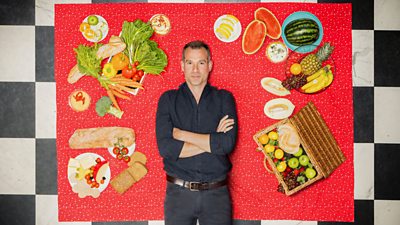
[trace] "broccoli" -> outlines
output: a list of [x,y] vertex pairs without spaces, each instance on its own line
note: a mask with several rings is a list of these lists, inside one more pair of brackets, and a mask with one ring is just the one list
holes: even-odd
[[122,118],[123,112],[112,106],[112,102],[109,97],[105,96],[101,97],[96,103],[96,111],[98,115],[102,117],[106,114],[108,113],[120,119]]

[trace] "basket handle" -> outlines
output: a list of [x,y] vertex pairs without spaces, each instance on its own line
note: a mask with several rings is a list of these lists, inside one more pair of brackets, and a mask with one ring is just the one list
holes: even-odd
[[265,168],[269,173],[273,174],[273,171],[268,167],[267,162],[267,156],[265,156],[264,159],[263,163]]

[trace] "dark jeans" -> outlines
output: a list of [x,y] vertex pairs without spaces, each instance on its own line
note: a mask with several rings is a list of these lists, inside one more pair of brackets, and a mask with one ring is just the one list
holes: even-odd
[[228,187],[225,186],[210,190],[200,191],[191,191],[183,187],[167,182],[166,196],[164,205],[165,225],[196,225],[197,218],[200,225],[232,225],[232,212],[231,201]]

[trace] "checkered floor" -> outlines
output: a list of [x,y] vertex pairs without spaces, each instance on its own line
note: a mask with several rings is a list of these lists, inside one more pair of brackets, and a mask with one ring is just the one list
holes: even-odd
[[[54,3],[98,3],[111,1],[91,0],[2,0],[0,4],[0,44],[2,56],[0,60],[1,69],[0,84],[0,224],[5,225],[101,224],[164,224],[163,221],[108,223],[87,222],[61,223],[57,222],[57,168],[55,143],[56,133],[56,112],[54,72]],[[400,159],[400,117],[396,114],[400,112],[400,49],[400,25],[400,0],[321,0],[317,2],[353,2],[353,85],[354,101],[355,197],[355,224],[364,225],[400,225],[400,183],[397,166]],[[235,221],[234,225],[276,225],[280,224],[289,225],[293,224],[312,225],[345,224],[313,221]],[[230,2],[228,1],[209,0],[201,1],[193,0],[189,2]],[[282,0],[284,1],[315,2],[317,0]],[[168,2],[164,0],[152,1],[148,2]],[[117,2],[131,2],[128,0],[120,0]],[[240,2],[258,2],[241,0]]]

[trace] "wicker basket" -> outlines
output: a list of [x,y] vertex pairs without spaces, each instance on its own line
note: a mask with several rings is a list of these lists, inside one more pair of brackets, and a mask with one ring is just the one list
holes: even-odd
[[[310,102],[304,107],[298,113],[289,119],[285,119],[274,124],[257,132],[253,137],[258,146],[258,149],[262,149],[263,146],[258,139],[261,135],[266,134],[283,124],[289,123],[294,126],[298,133],[300,138],[300,143],[303,147],[303,149],[308,156],[317,173],[315,177],[300,185],[290,190],[284,181],[282,175],[277,169],[274,162],[268,154],[263,151],[264,155],[264,166],[267,171],[271,173],[274,173],[279,182],[283,187],[286,195],[291,195],[301,190],[315,182],[323,178],[327,178],[337,167],[345,161],[345,158],[332,134],[326,124],[312,102]],[[267,166],[267,161],[270,167]]]

